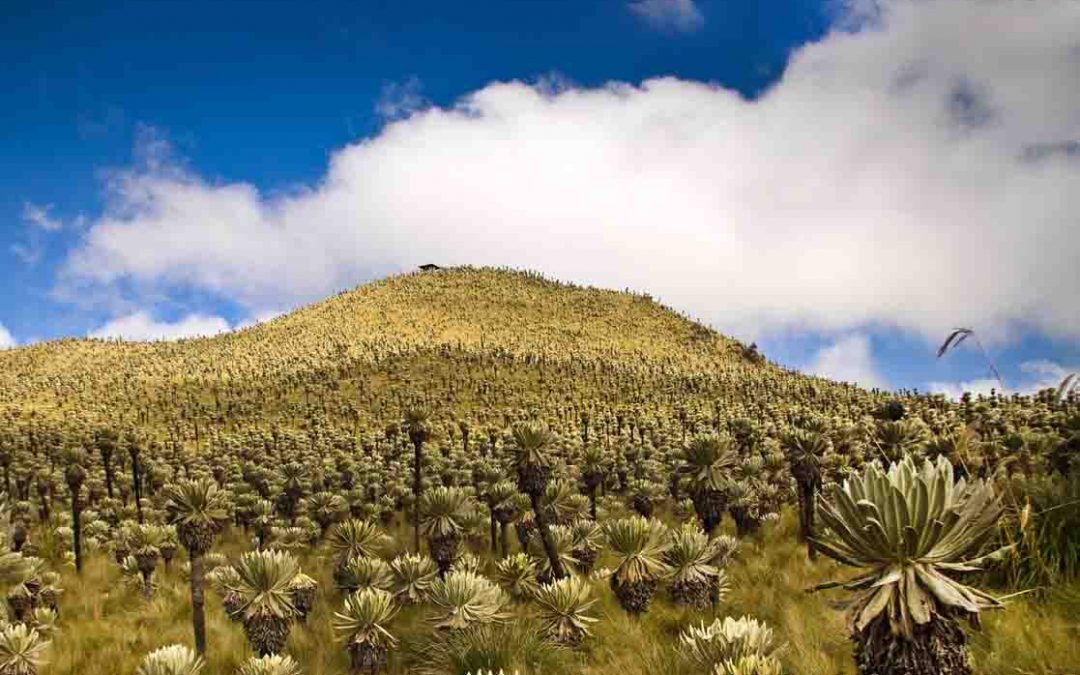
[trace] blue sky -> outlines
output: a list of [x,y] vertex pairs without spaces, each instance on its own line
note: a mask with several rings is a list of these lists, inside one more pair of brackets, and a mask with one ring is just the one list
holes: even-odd
[[[0,342],[24,343],[68,335],[176,336],[244,325],[360,282],[431,260],[537,268],[574,281],[645,290],[724,331],[760,343],[767,355],[791,366],[887,387],[986,388],[986,368],[973,348],[935,361],[934,345],[957,323],[975,326],[1013,389],[1047,384],[1080,364],[1078,241],[1072,225],[1080,167],[1080,84],[1076,80],[1075,3],[1000,0],[988,12],[975,0],[885,1],[737,0],[552,0],[263,3],[13,2],[5,3],[0,38],[0,268],[8,292],[0,296]],[[1013,37],[1006,46],[965,29],[974,21]]]

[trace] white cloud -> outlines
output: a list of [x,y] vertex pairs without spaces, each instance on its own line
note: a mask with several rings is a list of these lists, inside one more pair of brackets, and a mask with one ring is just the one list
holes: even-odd
[[450,109],[428,108],[387,126],[380,134],[334,152],[324,179],[303,192],[267,197],[250,184],[214,182],[162,162],[114,175],[108,186],[108,210],[90,226],[65,266],[58,288],[70,296],[97,297],[107,290],[133,303],[193,290],[237,301],[253,314],[316,299],[376,275],[424,263],[498,265],[536,269],[565,280],[644,291],[742,338],[786,328],[842,333],[870,326],[906,329],[938,340],[954,325],[971,325],[990,341],[1020,326],[1070,340],[1080,338],[1079,292],[1080,154],[1067,150],[1080,135],[1080,33],[1080,4],[1070,0],[895,1],[858,33],[837,31],[795,53],[781,81],[755,102],[720,87],[668,78],[590,89],[505,83],[488,85]]
[[12,348],[18,344],[15,338],[3,324],[0,324],[0,350]]
[[957,400],[966,392],[976,395],[988,395],[993,391],[1001,392],[1001,387],[997,380],[990,378],[979,378],[979,379],[957,382],[932,381],[927,384],[927,392],[934,394],[944,394],[948,399]]
[[389,120],[397,120],[408,116],[427,107],[429,103],[422,93],[423,87],[419,78],[413,76],[402,82],[391,82],[384,84],[375,108],[380,117]]
[[271,310],[269,311],[263,311],[239,322],[233,327],[233,330],[241,330],[263,324],[273,320],[285,314],[284,311]]
[[52,216],[50,212],[55,207],[51,204],[40,205],[29,202],[24,202],[21,216],[23,221],[28,227],[27,240],[22,243],[12,244],[9,249],[23,264],[30,266],[36,265],[41,259],[44,251],[42,240],[43,233],[52,233],[63,229],[64,225],[62,221]]
[[14,244],[10,247],[10,251],[22,262],[27,265],[32,266],[39,262],[41,258],[42,252],[41,248],[32,244],[28,245],[18,244]]
[[62,221],[51,216],[50,212],[53,207],[53,204],[45,205],[37,205],[30,202],[24,202],[22,216],[25,223],[32,226],[43,230],[52,232],[62,229],[63,225]]
[[634,0],[627,5],[632,12],[656,27],[665,30],[674,30],[684,32],[690,32],[700,29],[704,23],[704,17],[694,0]]
[[153,319],[148,312],[139,311],[128,315],[113,319],[97,329],[90,332],[88,336],[94,338],[116,338],[135,341],[164,340],[176,340],[184,338],[208,336],[230,331],[231,327],[227,321],[221,317],[193,314],[184,317],[175,322],[159,321]]
[[840,381],[855,383],[867,388],[888,388],[888,382],[879,372],[874,361],[871,341],[867,335],[855,333],[840,338],[832,344],[821,349],[803,370],[807,372]]
[[995,378],[985,378],[960,382],[943,382],[937,381],[928,383],[927,388],[931,393],[941,393],[952,399],[959,399],[964,392],[969,392],[975,395],[989,395],[992,389],[1002,393],[1011,394],[1015,393],[1030,395],[1046,389],[1056,389],[1071,372],[1077,372],[1080,368],[1070,368],[1048,360],[1034,360],[1021,363],[1019,367],[1021,374],[1015,381],[1005,380],[1005,390]]

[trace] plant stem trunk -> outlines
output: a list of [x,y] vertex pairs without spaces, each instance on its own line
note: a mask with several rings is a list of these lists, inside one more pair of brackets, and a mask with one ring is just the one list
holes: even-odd
[[71,506],[72,512],[73,542],[73,547],[75,558],[76,571],[81,574],[82,568],[81,525],[81,508],[79,496],[79,490],[72,491],[72,502]]
[[859,675],[971,675],[972,671],[967,655],[967,637],[957,621],[947,617],[936,617],[927,624],[915,627],[911,640],[891,633],[887,620],[880,617],[872,622],[863,632],[854,636],[856,665]]
[[110,500],[114,497],[113,488],[113,470],[111,460],[110,458],[106,458],[104,462],[104,470],[107,494]]
[[141,525],[144,521],[141,499],[141,484],[138,457],[132,457],[132,471],[134,496],[136,505],[138,521]]
[[798,487],[800,526],[800,536],[807,546],[807,552],[810,560],[817,560],[817,550],[812,540],[815,529],[814,525],[815,515],[814,511],[815,505],[815,491],[813,486],[801,484]]
[[421,462],[422,456],[422,442],[414,442],[414,475],[413,488],[414,502],[413,506],[414,528],[414,548],[416,553],[419,554],[421,550],[419,505],[422,486]]
[[206,654],[206,647],[204,583],[204,562],[202,554],[193,550],[189,549],[189,556],[191,565],[190,582],[190,589],[192,608],[192,621],[196,650],[198,654],[202,655]]
[[566,575],[559,559],[552,540],[548,523],[547,516],[542,507],[539,494],[531,494],[530,497],[537,529],[540,535],[545,552],[549,560],[554,579],[556,580],[564,578]]

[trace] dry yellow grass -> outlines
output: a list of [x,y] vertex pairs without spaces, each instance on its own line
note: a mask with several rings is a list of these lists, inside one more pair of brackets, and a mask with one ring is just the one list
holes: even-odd
[[[849,641],[845,638],[841,612],[830,605],[838,595],[805,593],[807,587],[846,572],[826,559],[811,564],[795,538],[795,519],[787,512],[781,523],[768,526],[758,539],[745,539],[739,559],[729,569],[732,591],[718,608],[718,616],[750,614],[770,623],[785,646],[781,656],[790,675],[837,675],[855,673]],[[158,573],[161,583],[152,602],[144,602],[136,589],[125,587],[115,565],[105,554],[93,554],[81,579],[70,569],[64,571],[61,632],[55,643],[46,675],[115,675],[134,672],[141,657],[150,650],[171,643],[191,643],[186,583],[179,558],[170,574]],[[972,651],[979,675],[1074,675],[1080,671],[1080,611],[1080,588],[1063,589],[1051,600],[1017,599],[1006,610],[988,616],[982,631],[972,631]],[[605,583],[597,582],[593,588],[600,598],[596,613],[600,620],[579,654],[569,654],[544,670],[545,675],[653,675],[657,673],[684,673],[673,655],[678,633],[689,624],[712,620],[712,612],[679,609],[660,596],[642,619],[631,618],[620,608]],[[302,556],[305,571],[321,582],[318,604],[305,625],[294,625],[287,649],[309,675],[333,675],[347,671],[347,660],[329,625],[340,598],[330,579],[329,563],[318,552]],[[251,653],[239,625],[228,622],[218,600],[211,593],[207,608],[210,651],[206,675],[229,674]],[[403,611],[391,626],[402,642],[387,672],[404,675],[433,635],[422,610]],[[237,554],[245,545],[234,532],[218,549]]]

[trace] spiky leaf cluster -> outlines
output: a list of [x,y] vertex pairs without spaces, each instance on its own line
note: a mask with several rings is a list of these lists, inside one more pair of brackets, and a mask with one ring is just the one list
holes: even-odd
[[915,625],[927,624],[936,616],[950,616],[959,613],[976,622],[981,610],[1002,606],[996,598],[976,588],[957,582],[952,575],[980,570],[985,562],[1002,554],[1002,549],[986,555],[982,550],[995,534],[995,526],[1003,511],[992,485],[982,480],[955,479],[952,465],[944,457],[920,463],[909,457],[884,469],[877,461],[866,466],[862,473],[835,487],[820,506],[820,516],[827,529],[817,542],[822,552],[845,565],[865,570],[858,578],[837,585],[855,592],[848,614],[849,629],[859,633],[880,616],[886,617],[894,632],[911,637]]

